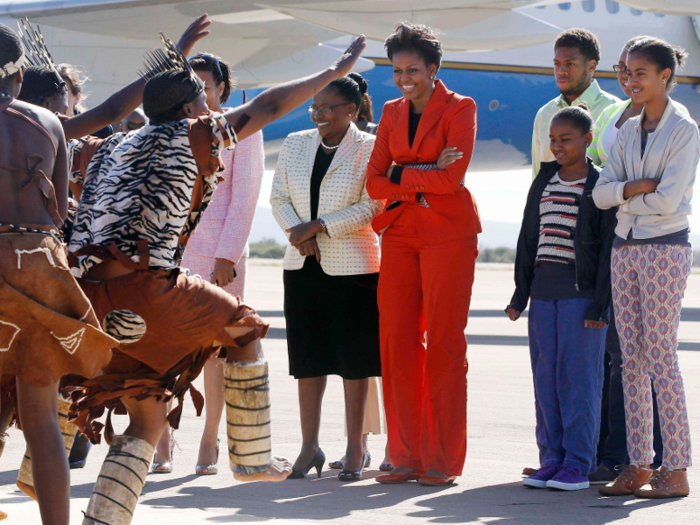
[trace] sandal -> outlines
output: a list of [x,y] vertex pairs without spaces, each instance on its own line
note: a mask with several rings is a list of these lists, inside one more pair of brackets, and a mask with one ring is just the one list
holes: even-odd
[[170,460],[163,462],[156,462],[155,460],[157,453],[154,454],[154,459],[151,466],[151,472],[155,474],[168,474],[173,472],[173,455],[174,451],[175,443],[174,439],[171,433],[170,446]]
[[216,456],[216,462],[212,464],[208,465],[197,465],[195,471],[196,475],[200,476],[207,475],[214,475],[218,474],[218,466],[217,466],[219,455],[220,441],[217,437]]

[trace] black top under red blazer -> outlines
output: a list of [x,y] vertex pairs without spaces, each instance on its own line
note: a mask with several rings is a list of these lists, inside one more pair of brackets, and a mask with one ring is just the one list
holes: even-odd
[[[404,98],[387,102],[384,107],[367,173],[367,190],[371,198],[387,200],[385,211],[374,218],[373,227],[377,233],[381,233],[389,227],[407,206],[414,206],[418,215],[417,228],[419,237],[427,242],[434,243],[474,236],[481,232],[481,224],[475,200],[463,182],[474,148],[476,133],[476,105],[474,100],[448,90],[442,82],[438,80],[429,102],[422,115],[412,147],[409,146],[409,125],[410,101]],[[435,163],[445,147],[455,147],[463,153],[463,158],[444,169],[423,170],[404,167],[399,185],[394,183],[385,175],[392,164],[401,165],[424,163]],[[419,206],[415,198],[387,211],[397,194],[414,194],[422,193],[429,207]]]

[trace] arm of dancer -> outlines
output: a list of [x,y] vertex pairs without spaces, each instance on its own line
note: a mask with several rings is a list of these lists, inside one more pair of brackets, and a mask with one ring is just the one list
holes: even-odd
[[365,38],[362,34],[355,40],[341,57],[330,67],[316,74],[297,80],[285,83],[268,89],[247,103],[229,110],[224,113],[226,120],[235,129],[238,140],[243,140],[272,122],[282,117],[303,104],[333,81],[345,76],[353,67],[365,47]]
[[[62,122],[67,140],[83,137],[95,132],[108,125],[123,119],[142,103],[143,92],[146,81],[142,79],[138,79],[116,93],[96,107]],[[206,29],[211,23],[206,14],[197,18],[185,31],[177,44],[186,56],[190,53],[195,43],[210,34]]]

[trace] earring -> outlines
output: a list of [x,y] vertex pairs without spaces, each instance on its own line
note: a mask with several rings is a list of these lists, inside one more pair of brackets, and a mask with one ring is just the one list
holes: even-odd
[[587,141],[585,144],[586,149],[587,148],[589,147],[589,143]]
[[662,83],[666,84],[667,81],[664,79],[663,78]]

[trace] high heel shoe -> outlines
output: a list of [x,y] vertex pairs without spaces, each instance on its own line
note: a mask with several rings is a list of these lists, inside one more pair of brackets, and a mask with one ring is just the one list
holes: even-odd
[[[329,468],[338,470],[343,469],[344,464],[344,460],[336,460],[338,461],[329,462],[328,464]],[[369,469],[371,465],[372,457],[370,452],[366,452],[366,458],[364,466],[365,469]],[[393,466],[392,468],[389,470],[393,470]]]
[[316,468],[318,478],[322,477],[321,476],[321,472],[326,461],[326,457],[322,450],[319,448],[314,457],[310,463],[306,467],[299,469],[293,469],[291,474],[289,475],[287,479],[301,479],[306,478],[309,472],[312,468]]
[[154,454],[154,460],[151,466],[151,472],[155,474],[168,474],[173,472],[173,460],[174,448],[175,444],[174,440],[171,435],[170,446],[170,460],[163,462],[156,462],[155,459],[157,454]]
[[360,470],[356,471],[351,471],[344,468],[338,475],[338,480],[344,482],[354,481],[358,481],[362,479],[362,475],[363,471],[367,464],[367,455],[369,455],[364,453]]
[[217,437],[216,458],[215,463],[208,465],[197,465],[195,471],[196,475],[200,476],[205,475],[214,475],[218,474],[218,466],[217,466],[219,455],[220,441]]

